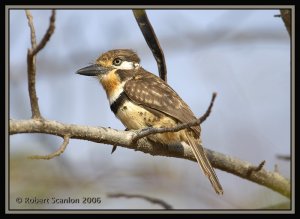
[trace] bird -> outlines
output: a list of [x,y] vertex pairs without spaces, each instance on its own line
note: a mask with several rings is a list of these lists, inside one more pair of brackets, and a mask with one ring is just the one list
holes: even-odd
[[[190,122],[197,119],[190,108],[176,92],[172,87],[159,77],[143,68],[140,63],[140,59],[136,52],[130,49],[114,49],[101,54],[94,63],[86,67],[79,69],[76,73],[82,75],[96,77],[104,89],[112,111],[128,130],[138,130],[152,127],[156,128],[173,127],[179,124]],[[176,144],[180,143],[191,148],[200,168],[207,177],[211,184],[217,194],[223,194],[223,189],[213,168],[205,153],[200,136],[201,129],[198,125],[175,132],[169,132],[153,134],[146,137],[150,140],[162,144]]]

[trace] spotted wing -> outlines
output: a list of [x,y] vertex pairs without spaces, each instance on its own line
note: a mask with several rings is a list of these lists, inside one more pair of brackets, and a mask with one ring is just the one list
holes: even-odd
[[[137,104],[141,105],[152,110],[169,115],[181,123],[186,123],[196,119],[193,113],[189,107],[179,96],[172,88],[161,79],[155,75],[146,71],[143,69],[139,69],[138,73],[131,80],[127,81],[124,87],[124,90],[128,97]],[[200,126],[191,127],[198,137],[200,134]]]

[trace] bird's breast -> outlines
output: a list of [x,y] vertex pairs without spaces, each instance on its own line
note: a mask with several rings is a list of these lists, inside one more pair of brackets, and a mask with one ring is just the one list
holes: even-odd
[[[137,130],[149,127],[161,128],[162,127],[173,127],[177,125],[177,122],[173,119],[167,116],[157,116],[152,112],[146,109],[142,106],[138,105],[133,102],[129,100],[125,100],[118,108],[115,114],[124,125],[129,129]],[[163,144],[177,143],[182,141],[183,130],[178,132],[169,132],[156,134],[148,136],[151,140],[155,142],[159,142]]]
[[159,118],[144,108],[128,100],[125,100],[119,107],[116,113],[116,115],[125,126],[129,129],[135,129],[135,130],[144,128],[152,126],[157,122],[158,122]]

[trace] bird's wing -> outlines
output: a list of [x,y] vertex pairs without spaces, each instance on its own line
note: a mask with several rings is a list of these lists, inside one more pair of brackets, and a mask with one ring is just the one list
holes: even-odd
[[[124,90],[128,97],[137,104],[161,113],[167,114],[181,123],[186,123],[196,119],[193,113],[189,107],[179,96],[172,88],[161,79],[155,75],[146,71],[141,68],[135,76],[131,79],[127,81],[124,87]],[[195,126],[191,128],[195,133],[199,138],[200,134],[200,126]]]

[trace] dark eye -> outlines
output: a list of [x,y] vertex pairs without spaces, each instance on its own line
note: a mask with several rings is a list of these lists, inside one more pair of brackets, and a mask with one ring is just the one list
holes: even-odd
[[117,58],[113,60],[113,65],[117,66],[121,65],[122,61],[120,58]]

